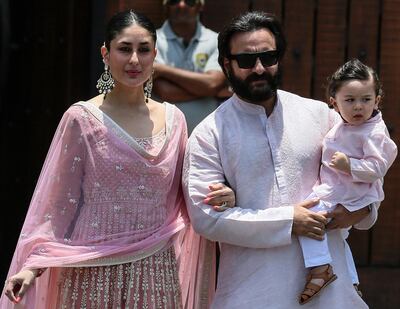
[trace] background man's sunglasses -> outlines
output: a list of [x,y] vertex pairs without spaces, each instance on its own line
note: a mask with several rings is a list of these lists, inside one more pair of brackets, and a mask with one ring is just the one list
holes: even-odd
[[276,50],[270,50],[268,51],[253,53],[244,53],[233,55],[229,55],[228,59],[233,59],[237,61],[239,68],[246,69],[250,69],[254,67],[257,61],[259,58],[261,62],[264,67],[268,67],[274,65],[278,62],[278,51]]
[[[198,2],[198,0],[184,0],[184,1],[187,6],[191,6],[191,7],[195,6]],[[169,5],[174,5],[179,4],[181,0],[168,0],[167,3]]]

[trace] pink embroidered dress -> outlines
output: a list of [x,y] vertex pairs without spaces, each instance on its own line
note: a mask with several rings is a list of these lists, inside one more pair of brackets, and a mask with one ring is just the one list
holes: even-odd
[[[133,138],[97,107],[89,102],[78,102],[66,111],[57,129],[34,193],[9,272],[8,277],[25,268],[47,268],[16,307],[25,308],[182,308],[182,302],[190,309],[189,299],[195,300],[200,285],[189,281],[197,278],[196,270],[204,273],[213,269],[203,269],[198,262],[206,246],[200,247],[200,238],[189,228],[185,234],[181,233],[187,225],[187,216],[180,185],[182,164],[187,137],[186,125],[183,114],[171,104],[164,103],[166,111],[166,128],[154,136],[142,139]],[[3,294],[0,303],[0,308],[13,308],[14,306]],[[182,284],[182,294],[179,284],[180,280]]]

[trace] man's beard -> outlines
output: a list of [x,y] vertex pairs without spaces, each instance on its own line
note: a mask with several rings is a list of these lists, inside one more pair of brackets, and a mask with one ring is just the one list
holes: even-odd
[[[275,96],[280,82],[281,75],[279,70],[273,75],[266,72],[260,75],[255,73],[250,74],[245,80],[239,78],[234,75],[233,70],[230,65],[227,72],[228,73],[227,78],[234,92],[241,98],[248,102],[253,103],[257,103],[261,102],[266,101]],[[266,81],[263,83],[255,85],[251,83],[255,81]]]

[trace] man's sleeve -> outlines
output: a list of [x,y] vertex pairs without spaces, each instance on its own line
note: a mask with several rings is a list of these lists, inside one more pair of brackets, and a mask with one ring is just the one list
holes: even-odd
[[380,202],[377,202],[373,203],[368,206],[370,210],[369,214],[362,220],[358,223],[354,225],[355,228],[359,230],[367,230],[371,228],[375,223],[377,221],[378,215],[378,210],[380,206]]
[[200,126],[191,135],[186,151],[183,174],[183,183],[185,198],[190,218],[195,231],[208,239],[239,246],[255,248],[267,248],[291,244],[291,239],[293,216],[293,206],[253,210],[255,209],[243,208],[239,205],[224,212],[216,212],[208,205],[204,204],[203,200],[209,191],[208,186],[213,183],[224,182],[224,173],[221,163],[216,137],[204,126]]
[[[160,37],[157,41],[156,46],[157,50],[157,54],[155,59],[155,63],[156,62],[163,64],[166,64],[166,60],[164,58],[165,44],[166,46],[165,41],[164,43]],[[157,36],[159,33],[160,32],[157,32]]]
[[218,62],[218,51],[217,46],[212,53],[210,55],[206,65],[204,69],[204,72],[211,71],[222,71],[222,70]]

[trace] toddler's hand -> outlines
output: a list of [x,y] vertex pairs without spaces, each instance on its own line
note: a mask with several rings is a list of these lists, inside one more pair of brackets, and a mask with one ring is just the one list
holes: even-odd
[[329,164],[329,166],[341,171],[351,174],[350,163],[350,161],[347,155],[341,152],[335,152],[331,159],[331,161]]

